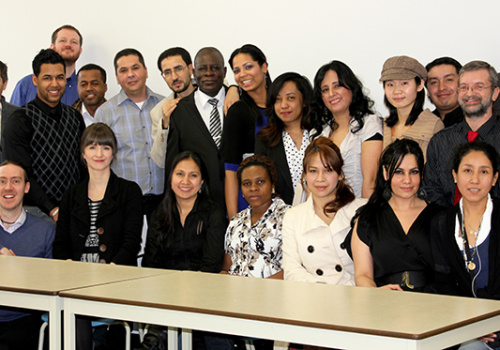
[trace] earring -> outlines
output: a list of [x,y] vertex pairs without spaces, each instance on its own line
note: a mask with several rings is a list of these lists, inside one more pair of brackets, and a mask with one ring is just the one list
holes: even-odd
[[420,187],[417,193],[417,196],[418,198],[423,200],[426,199],[427,195],[427,194],[424,188],[422,187]]
[[201,188],[201,186],[200,189],[199,188],[198,192],[200,195],[202,191]]
[[384,190],[382,195],[386,201],[390,201],[389,200],[392,196],[392,192],[390,188],[388,187],[387,186]]
[[272,189],[272,194],[275,194],[275,188]]

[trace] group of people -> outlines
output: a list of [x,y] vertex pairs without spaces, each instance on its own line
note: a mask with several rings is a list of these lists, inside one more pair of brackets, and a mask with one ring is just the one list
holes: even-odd
[[[500,129],[493,105],[500,92],[496,70],[484,61],[473,61],[462,66],[453,58],[441,57],[425,66],[410,56],[390,57],[383,65],[380,78],[389,115],[380,119],[360,80],[345,63],[334,60],[319,68],[312,83],[298,72],[286,72],[272,80],[264,52],[251,43],[234,50],[228,61],[237,86],[225,86],[226,68],[221,51],[209,46],[198,51],[193,62],[187,50],[177,47],[166,50],[158,58],[158,69],[172,93],[166,98],[147,88],[148,72],[142,54],[131,47],[118,52],[114,59],[115,76],[122,90],[106,101],[106,70],[89,63],[76,72],[76,62],[82,50],[82,34],[74,27],[66,24],[54,31],[50,48],[41,50],[33,60],[33,73],[16,84],[10,104],[1,98],[0,172],[0,254],[32,256],[99,263],[137,265],[142,240],[145,244],[142,266],[235,275],[499,299],[500,279],[496,276],[498,247],[496,230]],[[36,340],[37,317],[25,310],[0,309],[0,349],[29,349]],[[244,340],[220,334],[194,332],[195,348],[236,347]],[[105,345],[87,318],[77,318],[77,347],[82,350]],[[153,325],[140,349],[151,349],[165,345],[166,331]],[[462,349],[500,348],[495,333],[460,345]],[[0,61],[0,94],[7,84],[7,67]],[[21,339],[9,330],[29,329],[34,336]],[[271,341],[254,340],[255,348],[271,349]],[[425,92],[437,110],[424,109]]]

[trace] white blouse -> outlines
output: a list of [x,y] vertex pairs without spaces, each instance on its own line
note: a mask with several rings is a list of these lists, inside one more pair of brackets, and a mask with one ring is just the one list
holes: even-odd
[[[351,126],[349,131],[339,147],[344,161],[343,171],[348,183],[352,188],[356,197],[361,197],[362,191],[363,177],[361,167],[361,149],[362,143],[371,138],[378,133],[382,136],[382,129],[383,131],[382,121],[378,116],[373,114],[365,116],[363,128],[355,133],[351,132],[358,127],[358,122],[354,119],[350,121]],[[329,137],[332,129],[326,124],[320,136]]]

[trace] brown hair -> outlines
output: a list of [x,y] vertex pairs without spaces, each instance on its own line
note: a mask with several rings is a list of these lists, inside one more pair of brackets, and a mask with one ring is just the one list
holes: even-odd
[[[109,146],[111,147],[113,155],[113,159],[116,155],[117,151],[117,142],[115,134],[109,126],[103,123],[95,123],[88,126],[83,133],[80,144],[80,151],[81,155],[83,155],[85,148],[90,145],[95,144]],[[83,156],[82,159],[83,162]]]
[[334,200],[326,204],[323,210],[326,215],[330,213],[335,213],[340,209],[354,200],[355,196],[350,186],[346,183],[342,168],[344,163],[339,148],[331,140],[325,137],[320,137],[311,142],[311,144],[306,149],[303,161],[303,173],[302,178],[304,179],[308,167],[311,161],[312,157],[318,154],[323,164],[326,168],[334,171],[339,174],[339,178],[336,189],[336,195]]

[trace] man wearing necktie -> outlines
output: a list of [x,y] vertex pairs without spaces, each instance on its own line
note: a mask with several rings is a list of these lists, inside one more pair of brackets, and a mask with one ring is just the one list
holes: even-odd
[[203,160],[207,169],[210,195],[214,201],[225,207],[224,192],[224,174],[223,159],[221,151],[221,139],[224,122],[223,117],[223,108],[226,90],[223,84],[226,72],[222,54],[216,49],[212,47],[207,47],[202,49],[196,54],[194,62],[194,75],[199,89],[181,100],[178,104],[170,119],[169,133],[167,141],[167,151],[165,165],[166,187],[170,185],[168,181],[173,159],[177,154],[183,151],[193,151],[199,154]]
[[[465,65],[459,73],[458,101],[464,113],[465,120],[457,124],[442,130],[434,135],[429,144],[427,152],[427,162],[424,174],[424,188],[427,194],[427,200],[446,207],[453,206],[460,193],[455,193],[455,186],[451,172],[452,166],[452,157],[457,146],[467,142],[481,141],[489,143],[500,152],[500,122],[494,117],[493,104],[497,99],[500,92],[497,72],[492,66],[483,61],[472,61]],[[492,196],[500,199],[500,188],[497,182],[492,191]]]

